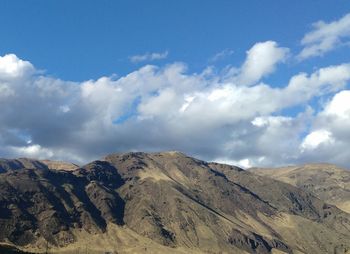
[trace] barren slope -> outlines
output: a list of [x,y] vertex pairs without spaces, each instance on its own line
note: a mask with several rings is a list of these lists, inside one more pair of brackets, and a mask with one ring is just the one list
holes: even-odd
[[87,245],[89,253],[102,253],[106,251],[124,253],[274,253],[346,253],[350,248],[350,215],[320,200],[311,193],[282,182],[248,172],[236,167],[196,160],[178,152],[165,152],[163,153],[136,153],[114,154],[107,156],[101,161],[95,161],[81,168],[67,170],[51,168],[39,161],[29,160],[2,160],[1,168],[0,180],[0,241],[10,243],[24,250],[44,252],[48,241],[51,252],[75,253],[83,250]]
[[295,166],[272,169],[252,169],[252,172],[294,185],[305,190],[312,192],[321,199],[331,204],[335,205],[346,212],[350,213],[350,171],[331,164],[307,164],[302,166]]

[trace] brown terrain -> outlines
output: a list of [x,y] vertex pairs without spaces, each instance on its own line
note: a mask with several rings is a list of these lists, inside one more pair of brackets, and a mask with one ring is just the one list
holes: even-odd
[[308,164],[301,166],[294,166],[272,169],[263,169],[253,168],[251,171],[260,175],[269,177],[292,185],[313,193],[318,197],[328,203],[335,205],[339,208],[349,213],[350,213],[350,171],[331,164],[327,164]]
[[17,250],[35,253],[75,253],[302,253],[350,253],[350,214],[336,207],[331,196],[317,194],[312,188],[303,188],[295,183],[260,175],[263,170],[246,171],[237,167],[198,160],[177,152],[165,152],[161,153],[128,153],[107,155],[104,159],[92,162],[82,167],[67,163],[25,159],[9,160],[0,160],[0,253],[13,253]]

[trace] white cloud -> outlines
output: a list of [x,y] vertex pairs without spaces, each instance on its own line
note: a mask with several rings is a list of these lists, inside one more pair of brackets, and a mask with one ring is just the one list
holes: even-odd
[[36,144],[33,145],[29,143],[27,146],[17,147],[9,147],[10,151],[11,149],[13,153],[22,155],[22,156],[30,158],[47,159],[53,157],[53,152],[48,149],[42,148],[40,145]]
[[350,135],[349,131],[350,127],[350,90],[342,90],[334,95],[324,106],[324,107],[315,117],[313,121],[312,128],[301,144],[300,149],[299,159],[306,162],[315,161],[322,161],[340,164],[349,167],[350,163],[350,154],[348,149],[350,142]]
[[305,102],[315,96],[319,96],[339,91],[345,87],[347,83],[350,79],[350,64],[343,64],[335,66],[329,66],[324,68],[320,68],[310,75],[303,73],[293,76],[289,82],[289,85],[285,89],[285,96],[283,100],[286,105],[293,105]]
[[275,69],[277,64],[286,60],[287,56],[288,58],[289,49],[281,47],[279,47],[277,43],[273,41],[267,41],[265,42],[256,43],[247,53],[247,56],[246,60],[242,66],[238,77],[236,83],[243,85],[251,85],[255,83],[264,77],[272,73]]
[[24,76],[25,75],[32,74],[33,70],[34,72],[34,67],[32,66],[30,62],[21,60],[22,59],[17,58],[17,56],[13,54],[8,54],[4,56],[0,56],[0,76],[2,80],[5,80],[9,78],[20,78]]
[[251,161],[247,158],[245,159],[243,159],[238,161],[234,160],[220,159],[216,159],[214,162],[230,165],[238,166],[243,168],[246,169],[251,168],[252,166]]
[[163,51],[165,52],[160,52],[146,53],[142,55],[136,55],[129,57],[129,58],[132,63],[138,63],[147,61],[151,61],[165,59],[168,57],[168,51]]
[[337,46],[349,43],[350,33],[350,13],[340,19],[329,23],[323,21],[319,21],[313,24],[313,30],[306,34],[302,39],[301,43],[304,47],[297,57],[301,60],[316,56],[321,56],[337,47]]
[[315,123],[315,128],[321,128],[329,130],[332,134],[332,135],[337,141],[346,143],[350,142],[350,132],[349,134],[350,126],[350,90],[343,90],[334,95],[332,99],[327,103],[322,111],[318,114]]
[[320,146],[322,144],[326,144],[326,145],[334,142],[334,140],[332,136],[332,133],[326,130],[321,130],[323,129],[314,131],[307,135],[301,144],[301,151],[303,152],[306,150],[313,150]]
[[334,116],[341,119],[346,120],[350,120],[350,90],[343,90],[335,95],[333,98],[325,108],[324,113],[323,111],[322,115],[327,116]]
[[[112,152],[136,150],[148,151],[171,150],[179,150],[206,160],[230,161],[246,167],[258,165],[276,165],[304,161],[313,158],[318,159],[313,150],[322,151],[327,148],[324,140],[318,144],[317,149],[307,149],[301,153],[301,147],[309,148],[317,130],[326,130],[334,141],[331,145],[338,147],[340,136],[344,139],[348,132],[343,127],[349,111],[343,109],[349,95],[343,90],[350,79],[350,64],[345,64],[321,68],[310,74],[302,73],[292,77],[286,86],[274,87],[257,81],[272,71],[277,63],[284,60],[288,50],[278,47],[273,41],[256,45],[248,51],[247,58],[235,77],[229,80],[206,69],[201,73],[188,73],[186,65],[181,63],[170,64],[163,67],[147,65],[118,79],[106,77],[79,83],[55,79],[39,74],[30,63],[26,62],[27,70],[8,73],[0,72],[0,156],[5,157],[25,156],[67,160],[83,163]],[[305,106],[312,100],[329,96],[335,93],[335,97],[325,105],[324,110],[315,116],[311,109],[302,110],[295,116],[282,116],[281,111],[296,106]],[[266,64],[261,62],[263,58],[260,53],[253,53],[259,47],[266,48],[273,61],[269,57]],[[242,85],[235,81],[244,76],[249,82]],[[343,154],[337,161],[343,163],[350,163]],[[253,59],[252,55],[257,54],[259,61],[247,65]],[[311,130],[304,139],[302,135],[311,126]],[[12,56],[17,62],[24,61]]]
[[195,98],[195,96],[189,96],[185,95],[184,98],[185,101],[179,110],[181,112],[185,112],[186,110],[190,105]]

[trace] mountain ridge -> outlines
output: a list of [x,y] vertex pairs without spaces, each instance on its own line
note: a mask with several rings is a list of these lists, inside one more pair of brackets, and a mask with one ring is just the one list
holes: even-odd
[[23,250],[41,252],[48,241],[52,251],[74,253],[90,238],[89,253],[101,253],[105,250],[109,249],[123,253],[161,253],[165,251],[177,253],[278,253],[329,253],[335,250],[339,253],[347,253],[350,249],[350,215],[319,199],[314,194],[291,185],[232,166],[198,160],[179,152],[145,153],[140,152],[111,154],[78,168],[65,170],[62,166],[57,170],[33,161],[21,165],[34,168],[18,168],[18,161],[6,160],[6,172],[0,172],[0,226],[7,229],[0,232],[0,241],[10,243]]

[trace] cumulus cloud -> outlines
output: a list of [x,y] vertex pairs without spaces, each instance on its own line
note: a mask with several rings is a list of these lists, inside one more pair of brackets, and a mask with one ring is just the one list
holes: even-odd
[[307,150],[313,150],[317,148],[321,145],[329,145],[329,144],[334,142],[334,140],[332,136],[332,133],[326,130],[321,130],[323,129],[319,130],[313,131],[311,133],[307,135],[301,145],[301,151],[303,152]]
[[19,59],[16,55],[12,54],[8,54],[4,56],[0,56],[0,74],[1,80],[11,79],[16,78],[20,78],[26,75],[32,74],[34,72],[34,68],[30,62]]
[[346,143],[350,142],[350,135],[348,130],[350,129],[350,90],[343,90],[334,95],[334,97],[328,102],[324,108],[324,110],[319,113],[315,122],[315,126],[319,128],[324,128],[331,132],[335,139]]
[[335,95],[331,101],[326,105],[325,109],[321,114],[322,116],[329,117],[334,117],[338,119],[349,120],[350,120],[350,91],[348,90],[343,90]]
[[340,19],[329,23],[323,21],[319,21],[313,24],[313,28],[310,32],[305,35],[301,41],[301,45],[304,47],[297,57],[301,60],[316,56],[321,56],[330,51],[336,48],[337,46],[348,43],[350,38],[350,13]]
[[142,55],[138,55],[130,56],[129,59],[132,63],[138,63],[148,61],[148,62],[151,61],[165,59],[168,57],[168,51],[163,51],[165,52],[160,52],[146,53]]
[[243,85],[251,85],[255,83],[264,77],[272,73],[275,69],[277,64],[286,60],[290,49],[279,47],[277,43],[273,41],[267,41],[265,42],[256,43],[247,53],[247,57],[244,63],[241,68],[236,82]]
[[[341,148],[348,132],[343,127],[345,122],[349,123],[349,110],[344,108],[344,103],[350,100],[346,87],[350,79],[350,64],[342,64],[321,68],[311,73],[300,73],[292,76],[286,85],[276,87],[258,81],[273,72],[277,64],[285,60],[289,50],[278,46],[275,42],[268,41],[256,44],[247,52],[247,58],[230,79],[225,74],[216,74],[205,69],[202,73],[189,73],[185,63],[174,63],[161,67],[146,65],[118,79],[107,77],[81,82],[72,82],[51,78],[37,72],[33,65],[13,55],[2,56],[3,61],[0,67],[0,156],[9,157],[25,156],[66,160],[82,163],[95,159],[112,152],[141,150],[146,151],[179,150],[202,159],[236,163],[243,166],[267,166],[294,163],[320,158],[317,154],[325,155],[329,146]],[[323,99],[335,95],[326,103],[322,111],[317,113],[308,105],[311,100]],[[303,109],[295,116],[285,116],[281,112],[296,106]],[[349,156],[343,155],[336,160],[340,163],[350,163]],[[343,153],[349,155],[344,148]]]
[[337,93],[325,104],[323,108],[315,117],[310,132],[304,139],[300,147],[301,151],[300,160],[305,161],[323,161],[337,163],[349,167],[350,164],[348,148],[350,143],[350,136],[349,132],[350,126],[350,90],[342,90]]

